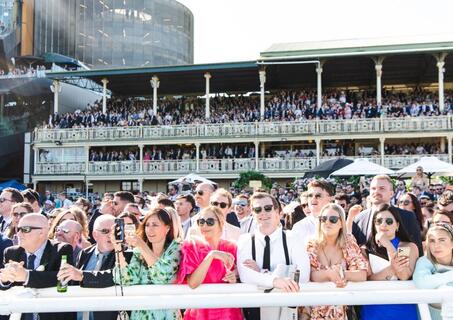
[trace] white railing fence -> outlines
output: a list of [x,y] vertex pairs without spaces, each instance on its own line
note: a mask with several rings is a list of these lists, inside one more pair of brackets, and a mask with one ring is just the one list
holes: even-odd
[[[421,319],[430,319],[426,303],[442,303],[442,314],[444,319],[453,319],[453,288],[447,287],[436,289],[416,289],[411,281],[369,281],[358,283],[350,283],[344,288],[335,288],[333,283],[309,283],[302,286],[300,292],[294,293],[287,293],[274,291],[267,293],[253,285],[241,284],[205,284],[194,290],[184,285],[161,285],[133,286],[124,288],[124,296],[119,296],[119,288],[90,289],[77,287],[69,287],[67,293],[57,293],[56,288],[40,289],[28,289],[21,287],[16,287],[0,293],[0,314],[6,314],[50,312],[126,310],[178,309],[195,308],[265,307],[290,306],[343,305],[386,304],[419,304]],[[103,297],[101,304],[99,297]]]

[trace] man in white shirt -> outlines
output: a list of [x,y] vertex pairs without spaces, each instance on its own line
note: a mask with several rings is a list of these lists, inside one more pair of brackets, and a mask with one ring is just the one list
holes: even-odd
[[[254,234],[242,234],[238,242],[237,264],[241,282],[253,284],[268,288],[276,288],[288,292],[295,292],[299,291],[299,284],[305,283],[309,281],[310,275],[310,268],[308,254],[299,244],[298,240],[288,235],[284,232],[280,223],[280,219],[277,200],[268,193],[255,193],[250,199],[252,211],[257,222],[257,228]],[[260,320],[271,320],[278,319],[282,308],[276,307],[263,307],[260,311]],[[289,272],[296,269],[300,271],[299,283],[290,278]]]
[[184,230],[184,240],[187,236],[189,228],[192,226],[191,214],[195,206],[195,201],[193,196],[189,194],[187,195],[179,195],[176,199],[175,203],[174,204],[181,221],[183,232]]
[[327,204],[333,202],[333,188],[331,184],[324,180],[313,180],[308,185],[308,189],[306,193],[310,215],[297,223],[293,226],[292,231],[293,235],[298,239],[304,249],[308,241],[314,237],[319,222],[318,218],[323,207]]
[[241,234],[246,233],[251,233],[253,234],[256,228],[256,221],[251,213],[250,203],[247,196],[241,194],[236,197],[233,201],[233,210],[236,215],[238,219],[240,224]]

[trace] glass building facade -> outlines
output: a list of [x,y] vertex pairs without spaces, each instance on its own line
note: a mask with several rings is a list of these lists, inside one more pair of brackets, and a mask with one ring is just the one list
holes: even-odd
[[193,15],[189,9],[176,1],[171,0],[35,0],[34,55],[41,55],[47,52],[57,53],[69,56],[81,61],[90,67],[99,68],[142,66],[155,66],[189,64],[193,63]]

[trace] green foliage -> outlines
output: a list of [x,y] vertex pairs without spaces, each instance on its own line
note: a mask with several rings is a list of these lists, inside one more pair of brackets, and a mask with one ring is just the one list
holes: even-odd
[[446,184],[453,185],[453,177],[442,176],[438,178],[442,181],[442,182]]
[[257,180],[262,181],[262,188],[266,189],[269,191],[272,187],[272,183],[271,179],[267,177],[263,174],[257,171],[250,170],[250,171],[241,172],[239,178],[233,183],[233,187],[239,189],[245,189],[249,188],[249,182],[252,180]]

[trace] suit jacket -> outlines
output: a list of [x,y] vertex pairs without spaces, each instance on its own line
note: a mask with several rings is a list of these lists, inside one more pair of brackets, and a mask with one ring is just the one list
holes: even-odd
[[2,268],[4,267],[3,260],[3,254],[5,249],[13,245],[13,243],[11,240],[4,236],[0,234],[0,268]]
[[94,241],[93,235],[94,223],[97,218],[102,215],[102,214],[99,209],[95,209],[92,214],[88,224],[89,234],[89,238],[88,240],[93,244],[95,244],[95,239]]
[[[419,249],[419,256],[423,256],[423,248],[422,244],[420,228],[414,213],[403,209],[397,208],[401,217],[403,226]],[[369,223],[371,223],[371,217],[372,213],[370,208],[361,212],[354,220],[352,232],[356,239],[359,246],[365,245],[369,236],[368,232],[369,228]]]
[[[114,251],[111,251],[103,261],[101,266],[100,271],[96,272],[90,271],[83,271],[83,279],[80,285],[81,287],[94,288],[102,288],[112,286],[114,285],[113,278],[112,270],[115,265],[115,258]],[[96,245],[93,245],[81,251],[78,258],[76,265],[77,268],[83,270],[87,267],[87,265],[95,251]],[[118,311],[106,311],[104,312],[93,312],[94,320],[116,320],[118,316]]]
[[[72,248],[69,244],[56,242],[54,241],[48,240],[39,264],[44,266],[44,271],[39,271],[29,270],[29,278],[26,287],[39,288],[56,287],[57,283],[57,274],[60,268],[61,259],[63,255],[67,255],[67,260],[71,265],[72,259]],[[26,265],[27,258],[25,250],[19,246],[11,246],[4,251],[4,263],[10,260],[18,262],[22,262]],[[76,320],[76,314],[74,313],[39,313],[40,320]],[[12,286],[19,285],[23,285],[23,283],[13,283]]]

